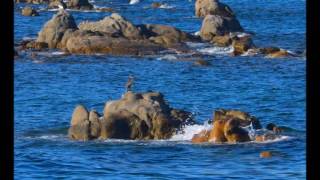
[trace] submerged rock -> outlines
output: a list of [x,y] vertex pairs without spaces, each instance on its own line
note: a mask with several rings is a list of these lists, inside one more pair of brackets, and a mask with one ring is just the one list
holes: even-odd
[[25,16],[39,16],[39,13],[34,9],[31,7],[27,6],[23,8],[22,11],[22,15]]
[[232,17],[224,17],[217,15],[207,15],[203,20],[200,32],[200,37],[205,41],[212,41],[215,35],[222,36],[228,34],[231,32],[243,32],[243,28],[241,26],[239,22],[236,18]]
[[234,13],[231,8],[227,5],[223,3],[219,2],[219,0],[196,0],[195,5],[195,13],[197,17],[204,17],[207,15],[218,15],[226,17],[234,17]]
[[210,66],[211,64],[211,63],[205,60],[201,59],[197,59],[193,64],[197,66]]
[[268,158],[272,157],[272,153],[269,151],[263,151],[260,153],[260,157],[263,158]]
[[89,112],[82,106],[78,106],[74,111],[71,122],[71,126],[69,129],[69,136],[71,139],[82,140],[86,140],[96,138],[109,139],[107,138],[130,139],[169,139],[174,133],[185,125],[194,123],[191,113],[181,110],[171,108],[165,101],[163,95],[158,92],[136,93],[129,91],[119,100],[111,101],[107,102],[105,106],[103,118],[100,118],[98,114],[94,111]]
[[267,56],[265,57],[272,58],[279,58],[291,56],[293,55],[287,51],[283,49],[281,49],[277,47],[266,47],[264,48],[259,48],[260,53],[264,54],[265,55]]
[[52,17],[52,19],[47,22],[39,33],[36,41],[39,42],[43,42],[47,43],[49,48],[57,48],[58,43],[62,40],[64,33],[68,30],[74,30],[78,29],[74,19],[70,14],[66,12],[61,11]]
[[159,2],[153,2],[151,5],[152,8],[159,8],[162,4]]

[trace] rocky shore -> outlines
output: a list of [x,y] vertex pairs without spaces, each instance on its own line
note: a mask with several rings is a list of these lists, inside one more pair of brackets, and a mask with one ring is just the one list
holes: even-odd
[[[251,34],[247,33],[238,20],[234,11],[227,5],[217,0],[197,0],[195,3],[195,15],[200,18],[203,18],[199,36],[181,30],[172,26],[157,24],[134,24],[118,13],[114,13],[98,21],[88,21],[80,22],[78,25],[72,15],[66,10],[61,10],[56,14],[46,23],[40,31],[36,40],[29,42],[21,42],[19,49],[44,50],[57,48],[68,53],[75,54],[88,54],[101,53],[115,55],[131,55],[136,56],[151,55],[155,55],[167,50],[177,53],[184,53],[197,54],[201,57],[201,53],[197,52],[185,44],[189,42],[209,43],[213,46],[224,47],[232,47],[233,51],[231,55],[236,56],[244,54],[261,54],[269,58],[275,58],[293,56],[289,51],[274,47],[257,47],[254,43]],[[40,1],[30,0],[22,1],[16,0],[15,3],[44,3],[48,4],[48,8],[63,8],[80,10],[91,10],[95,7],[86,0],[72,0],[65,2],[61,0],[54,0]],[[39,15],[34,9],[27,7],[22,13],[29,16]],[[157,7],[159,4],[152,4],[152,7]]]

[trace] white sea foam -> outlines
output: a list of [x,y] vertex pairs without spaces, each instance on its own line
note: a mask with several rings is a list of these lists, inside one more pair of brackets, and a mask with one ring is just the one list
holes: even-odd
[[200,36],[200,31],[198,31],[193,34],[196,36]]
[[226,47],[221,47],[213,46],[215,47],[211,47],[199,49],[196,50],[204,54],[215,55],[226,55],[231,53],[235,50],[234,49],[232,46]]
[[206,121],[203,125],[196,124],[194,125],[189,125],[185,127],[182,131],[180,131],[176,134],[172,136],[171,141],[186,141],[191,140],[194,135],[199,133],[203,130],[208,130],[212,128],[212,125],[210,124]]
[[162,57],[157,58],[157,60],[177,60],[177,57],[173,55],[167,54],[169,55],[160,56]]
[[167,9],[171,9],[175,7],[173,6],[171,6],[167,4],[163,4],[158,8]]
[[140,2],[140,0],[130,0],[129,4],[134,5],[132,4],[136,4]]

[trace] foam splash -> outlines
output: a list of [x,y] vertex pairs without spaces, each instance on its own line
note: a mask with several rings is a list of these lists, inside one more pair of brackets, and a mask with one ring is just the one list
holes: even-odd
[[136,4],[140,2],[140,0],[130,0],[129,4],[134,5],[132,4]]
[[190,141],[194,135],[199,133],[204,130],[208,130],[212,128],[212,125],[207,122],[209,121],[207,121],[202,125],[197,124],[185,126],[183,130],[178,132],[170,138],[170,141]]
[[166,55],[162,56],[156,59],[159,60],[177,60],[177,57],[173,55]]
[[167,9],[171,9],[175,7],[173,6],[171,6],[167,4],[163,4],[158,8]]
[[226,55],[231,53],[235,50],[234,49],[232,46],[226,47],[220,47],[214,46],[216,47],[211,47],[199,49],[196,50],[204,54],[215,55]]

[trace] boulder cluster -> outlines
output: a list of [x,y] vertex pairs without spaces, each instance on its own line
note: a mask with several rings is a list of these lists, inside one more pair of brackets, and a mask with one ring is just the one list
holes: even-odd
[[68,134],[71,139],[78,140],[87,140],[99,138],[104,139],[114,138],[119,139],[138,139],[142,140],[151,139],[168,139],[185,125],[191,124],[195,123],[191,113],[182,110],[171,108],[166,102],[162,94],[157,92],[134,93],[129,91],[120,99],[106,102],[103,113],[103,116],[99,115],[95,110],[89,112],[84,106],[78,105],[75,109],[72,116],[71,123]]

